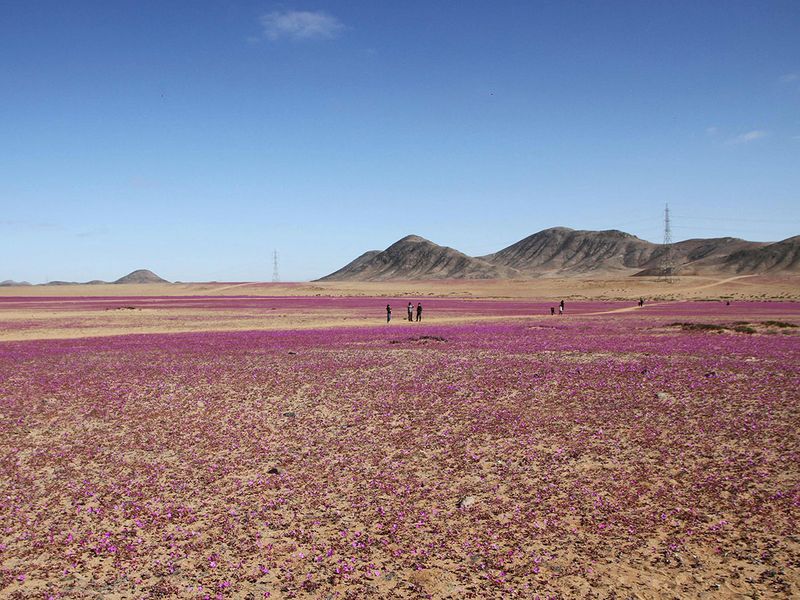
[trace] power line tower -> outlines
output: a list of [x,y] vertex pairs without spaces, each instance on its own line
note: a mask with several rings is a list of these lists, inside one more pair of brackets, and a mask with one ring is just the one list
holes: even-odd
[[277,250],[273,250],[273,269],[272,282],[279,282],[280,280],[278,266],[278,255]]
[[661,259],[659,281],[672,283],[675,269],[674,258],[672,243],[670,216],[668,203],[666,203],[664,211],[664,232],[663,251]]

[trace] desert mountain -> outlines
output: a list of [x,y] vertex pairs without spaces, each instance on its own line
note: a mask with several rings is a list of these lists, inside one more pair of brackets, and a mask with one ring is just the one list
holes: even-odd
[[64,281],[57,280],[51,281],[42,285],[53,286],[61,286],[84,285],[91,285],[108,284],[108,282],[100,280],[93,280],[85,283],[74,281]]
[[556,227],[536,233],[496,253],[482,257],[489,262],[513,268],[527,275],[548,273],[569,274],[579,274],[591,272],[619,272],[634,269],[649,259],[659,247],[630,234],[615,230],[601,231],[578,231],[563,227]]
[[323,278],[325,280],[332,280],[347,279],[349,275],[351,278],[355,278],[367,268],[366,266],[372,258],[381,253],[379,250],[370,250],[361,255],[340,269],[330,274]]
[[452,248],[440,246],[416,235],[408,235],[381,252],[371,251],[362,255],[341,269],[319,280],[322,281],[352,280],[361,281],[378,281],[394,279],[497,279],[520,277],[516,270],[500,265],[494,265],[482,259],[470,257]]
[[[474,258],[450,248],[440,246],[417,236],[407,236],[381,252],[370,250],[341,269],[320,280],[376,281],[392,279],[441,279],[524,278],[540,276],[619,275],[656,275],[660,273],[665,247],[618,230],[583,231],[557,226],[529,236],[493,254]],[[800,235],[775,243],[753,242],[730,237],[687,240],[675,243],[670,247],[675,273],[688,275],[723,273],[750,274],[788,272],[800,272]]]
[[116,284],[135,284],[158,283],[169,283],[150,271],[145,269],[139,269],[141,270],[136,270],[121,278],[113,282]]
[[[148,270],[143,269],[134,271],[111,283],[118,284],[135,284],[158,283],[170,283]],[[101,280],[93,280],[83,283],[75,281],[70,281],[54,280],[40,285],[53,286],[92,285],[98,285],[107,284],[108,282]],[[25,281],[19,282],[10,280],[0,281],[0,286],[28,286],[33,285]]]
[[722,238],[698,239],[690,239],[673,244],[673,250],[677,256],[688,265],[701,262],[711,264],[721,260],[738,251],[755,249],[769,244],[758,242],[753,242],[731,237]]
[[0,283],[0,287],[26,286],[32,285],[26,281],[22,281],[18,282],[13,280],[5,280]]
[[[721,272],[725,270],[724,263],[731,254],[741,251],[757,249],[769,244],[758,242],[753,242],[731,237],[696,239],[685,240],[673,244],[671,250],[677,274],[690,275]],[[663,245],[659,245],[648,261],[641,265],[642,270],[635,274],[641,276],[654,276],[660,274],[662,268],[661,264],[665,250]]]
[[724,259],[722,267],[726,270],[738,273],[767,273],[779,271],[787,271],[796,272],[800,271],[800,236],[795,236],[772,244],[760,244],[759,247],[741,249],[732,253]]

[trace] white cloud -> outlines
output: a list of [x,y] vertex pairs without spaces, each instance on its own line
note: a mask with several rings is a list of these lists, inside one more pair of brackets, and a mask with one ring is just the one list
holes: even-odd
[[800,73],[788,73],[780,77],[780,81],[783,83],[790,83],[800,81]]
[[713,126],[708,126],[705,131],[707,136],[715,136],[719,133],[719,129],[717,127]]
[[769,134],[765,130],[753,130],[748,132],[740,134],[729,140],[729,144],[743,144],[752,142],[765,137]]
[[276,11],[263,15],[260,19],[264,36],[273,41],[285,38],[300,40],[329,39],[336,37],[345,27],[337,18],[322,11],[296,11],[284,10]]

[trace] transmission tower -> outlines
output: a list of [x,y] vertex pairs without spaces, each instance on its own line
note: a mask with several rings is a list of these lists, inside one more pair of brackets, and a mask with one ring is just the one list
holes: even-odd
[[279,282],[280,280],[278,266],[278,255],[277,250],[273,250],[273,269],[272,282]]
[[660,272],[659,281],[663,281],[668,283],[672,283],[675,269],[672,242],[670,216],[669,207],[667,202],[664,211],[664,228],[663,253],[661,259]]

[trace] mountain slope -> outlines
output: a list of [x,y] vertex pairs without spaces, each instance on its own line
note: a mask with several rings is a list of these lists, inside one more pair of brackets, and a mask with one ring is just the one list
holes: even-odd
[[0,283],[0,287],[26,286],[31,286],[30,282],[24,281],[5,280]]
[[[660,274],[666,248],[618,230],[587,231],[556,227],[538,232],[495,253],[476,258],[470,257],[454,249],[440,246],[414,235],[403,238],[382,252],[372,251],[365,253],[344,267],[320,280],[376,281],[394,279],[501,279],[546,276],[591,276],[624,275],[655,276]],[[800,235],[777,243],[753,242],[731,237],[685,240],[671,245],[674,273],[679,275],[746,274],[781,272],[800,272]]]
[[364,253],[340,269],[322,278],[321,280],[337,280],[346,278],[355,279],[367,269],[370,260],[381,252],[377,250],[371,250]]
[[121,278],[113,282],[115,284],[136,284],[159,283],[168,283],[167,281],[161,278],[151,271],[144,269],[136,270]]
[[[733,253],[744,250],[756,249],[768,244],[759,242],[753,242],[731,237],[721,237],[723,238],[691,239],[672,244],[672,261],[675,266],[674,274],[685,275],[693,275],[718,272],[724,270],[722,266],[725,260]],[[637,276],[658,276],[661,272],[664,253],[664,246],[660,245],[647,261],[641,265],[642,270],[636,273]]]
[[722,261],[721,267],[725,270],[734,272],[738,274],[753,274],[783,272],[800,272],[800,236],[795,236],[781,241],[756,248],[750,248],[742,249],[732,253]]
[[470,257],[452,248],[440,246],[416,235],[409,235],[396,242],[382,252],[369,252],[359,257],[341,269],[318,280],[321,281],[379,281],[393,279],[493,279],[512,278],[520,275],[516,270],[500,265],[494,265],[482,259]]
[[551,274],[579,274],[597,272],[622,272],[637,269],[650,258],[659,246],[623,232],[615,230],[601,231],[587,231],[575,230],[563,227],[557,227],[544,230],[527,237],[496,253],[482,257],[493,264],[517,269],[527,275],[550,273]]

